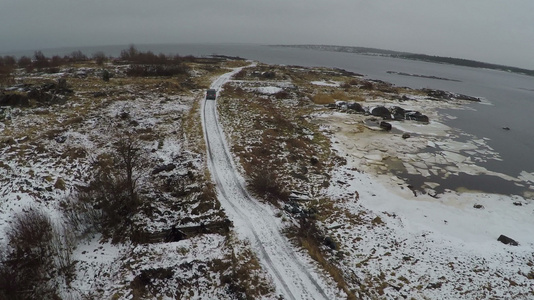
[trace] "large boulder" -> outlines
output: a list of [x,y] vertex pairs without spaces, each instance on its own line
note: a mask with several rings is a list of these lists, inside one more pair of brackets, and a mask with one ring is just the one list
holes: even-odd
[[511,238],[504,235],[500,235],[498,239],[498,241],[499,241],[507,245],[516,246],[520,245],[519,244],[518,242]]
[[390,123],[383,121],[382,120],[379,124],[380,128],[384,129],[382,130],[390,131],[392,129],[392,125]]
[[381,118],[387,119],[391,119],[391,112],[386,107],[382,106],[378,106],[370,109],[370,113],[374,116],[383,117]]
[[428,123],[429,121],[429,120],[428,116],[424,115],[417,111],[406,111],[405,115],[405,119],[407,120],[411,120],[421,122]]
[[395,106],[391,108],[391,115],[392,115],[394,120],[405,120],[405,116],[406,110],[400,107],[396,106]]
[[351,110],[362,113],[365,112],[365,111],[361,104],[356,102],[349,102],[351,103],[347,103],[346,106],[348,110]]

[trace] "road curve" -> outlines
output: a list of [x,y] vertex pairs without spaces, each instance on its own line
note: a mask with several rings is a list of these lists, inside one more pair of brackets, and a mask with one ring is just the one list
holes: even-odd
[[[234,224],[238,232],[249,240],[259,259],[271,276],[279,294],[283,295],[285,299],[335,299],[339,297],[339,290],[329,287],[312,268],[311,264],[300,261],[286,238],[282,235],[271,210],[249,195],[244,186],[243,180],[238,173],[227,146],[222,128],[218,120],[216,105],[216,101],[210,100],[203,100],[202,111],[202,122],[207,148],[209,170],[217,187],[218,197],[227,214]],[[218,90],[241,68],[237,68],[230,72],[222,75],[213,82],[211,88]]]

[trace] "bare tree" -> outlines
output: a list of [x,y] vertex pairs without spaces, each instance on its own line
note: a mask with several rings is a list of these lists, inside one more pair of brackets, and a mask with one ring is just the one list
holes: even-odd
[[8,247],[0,252],[0,299],[57,299],[57,287],[54,278],[60,275],[65,275],[73,265],[70,256],[73,244],[66,232],[59,232],[45,213],[34,208],[29,208],[27,211],[16,215],[7,231]]
[[135,133],[127,132],[117,133],[117,139],[113,142],[112,147],[113,151],[109,153],[99,155],[93,162],[95,173],[89,185],[80,192],[78,200],[82,203],[91,203],[98,209],[102,210],[102,230],[105,235],[111,235],[115,241],[126,237],[131,224],[131,217],[137,213],[141,201],[138,190],[138,183],[140,179],[145,173],[147,162],[145,151]]
[[134,136],[132,133],[121,134],[115,144],[115,149],[117,161],[117,166],[122,172],[121,176],[125,176],[125,183],[130,201],[133,203],[137,201],[137,183],[141,176],[145,165],[145,158],[142,153],[141,145],[139,139]]
[[49,67],[49,61],[47,57],[41,52],[43,51],[35,51],[34,54],[34,66],[38,69],[46,68]]
[[107,58],[104,52],[100,51],[96,52],[92,55],[93,60],[99,65],[103,65],[106,60],[107,62]]

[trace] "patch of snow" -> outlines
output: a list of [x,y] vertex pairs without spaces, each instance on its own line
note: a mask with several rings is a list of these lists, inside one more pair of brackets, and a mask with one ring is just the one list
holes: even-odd
[[332,81],[327,81],[321,80],[323,81],[311,81],[310,83],[314,85],[323,86],[337,87],[340,86],[340,82]]
[[283,91],[283,89],[279,87],[273,86],[267,86],[265,87],[260,87],[256,88],[257,91],[262,94],[266,94],[270,95],[275,94],[279,92]]

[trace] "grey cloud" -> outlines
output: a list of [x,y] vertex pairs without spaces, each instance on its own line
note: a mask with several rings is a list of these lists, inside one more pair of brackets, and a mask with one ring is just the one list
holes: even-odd
[[498,0],[402,0],[330,0],[274,0],[270,1],[244,0],[217,1],[213,0],[142,0],[100,0],[84,1],[62,0],[40,1],[18,0],[0,0],[0,18],[2,25],[0,32],[0,53],[18,49],[36,49],[56,47],[138,43],[187,43],[204,42],[277,44],[282,43],[308,43],[364,46],[481,60],[530,68],[534,68],[534,31],[531,14],[534,9],[534,0],[517,0],[510,2]]

